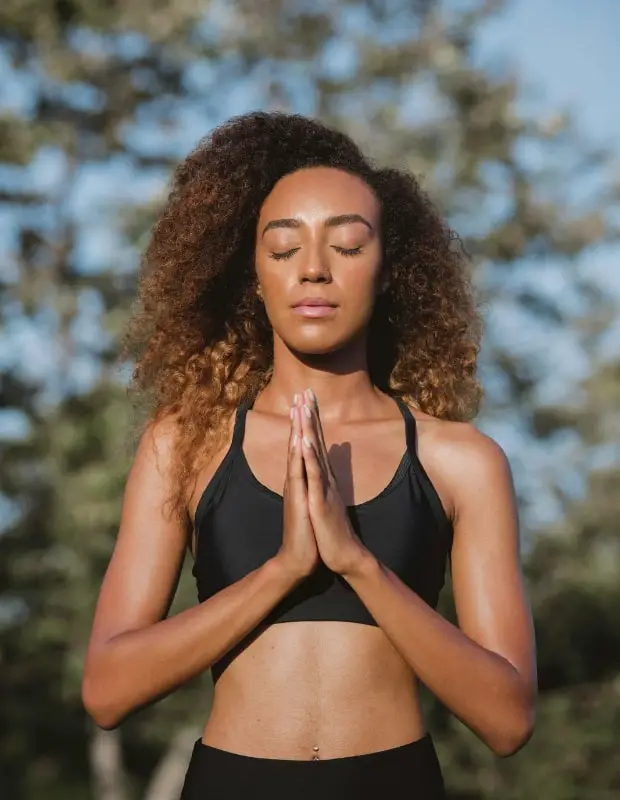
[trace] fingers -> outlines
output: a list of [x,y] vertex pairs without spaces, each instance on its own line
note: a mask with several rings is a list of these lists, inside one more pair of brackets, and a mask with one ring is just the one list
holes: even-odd
[[317,456],[318,456],[320,448],[314,425],[312,419],[312,412],[308,404],[305,400],[300,410],[300,417],[303,442],[307,447],[309,442],[311,444]]
[[328,450],[324,438],[317,399],[312,390],[306,390],[305,394],[306,398],[306,401],[310,407],[312,414],[312,420],[320,449],[324,456],[326,463],[329,469]]
[[316,457],[324,473],[324,479],[327,481],[331,474],[331,468],[320,422],[318,415],[318,408],[315,397],[309,389],[304,394],[304,413],[302,417],[303,432],[310,440],[314,448]]
[[291,408],[290,414],[291,420],[288,454],[288,479],[294,481],[303,482],[304,474],[304,469],[302,447],[302,439],[301,414],[299,404],[294,404]]
[[[324,469],[319,460],[316,448],[316,441],[314,437],[311,438],[308,432],[305,432],[302,438],[303,457],[308,483],[308,489],[310,493],[315,488],[319,488],[322,493],[326,485],[326,478]],[[308,420],[305,426],[311,433],[312,429]]]
[[309,497],[323,497],[329,485],[329,473],[323,458],[311,417],[307,413],[308,406],[306,405],[301,415],[303,457],[307,479]]

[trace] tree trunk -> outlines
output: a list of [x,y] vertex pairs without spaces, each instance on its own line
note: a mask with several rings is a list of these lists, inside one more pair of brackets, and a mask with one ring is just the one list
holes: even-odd
[[106,731],[95,727],[91,738],[90,753],[91,772],[94,789],[94,797],[98,800],[129,800],[126,777],[122,757],[122,745],[119,730]]
[[199,728],[189,726],[180,730],[174,737],[170,746],[160,761],[154,773],[144,796],[143,800],[178,800],[181,792],[185,774],[194,742],[199,738],[200,732]]

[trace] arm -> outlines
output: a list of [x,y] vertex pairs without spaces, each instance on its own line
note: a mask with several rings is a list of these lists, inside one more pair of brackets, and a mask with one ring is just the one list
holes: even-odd
[[83,678],[82,693],[84,705],[97,724],[105,728],[114,728],[132,711],[171,691],[209,667],[256,627],[271,610],[294,586],[298,579],[275,558],[203,603],[165,620],[176,588],[187,542],[188,528],[165,513],[162,505],[168,497],[170,484],[169,467],[174,434],[173,423],[165,421],[146,431],[140,443],[127,482],[117,543],[103,582],[96,610]]
[[395,575],[367,554],[353,572],[344,575],[396,648],[418,676],[439,699],[499,755],[512,755],[529,739],[534,725],[536,688],[535,646],[532,621],[521,574],[516,507],[509,464],[500,446],[471,426],[462,427],[462,438],[457,447],[451,446],[444,476],[452,488],[455,504],[454,541],[452,552],[452,577],[459,627],[455,627],[428,606]]

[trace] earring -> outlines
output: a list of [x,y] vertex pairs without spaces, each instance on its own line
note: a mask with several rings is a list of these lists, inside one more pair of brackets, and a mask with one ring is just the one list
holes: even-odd
[[261,288],[259,284],[257,284],[256,291],[256,293],[258,297],[262,302],[263,298],[263,297]]

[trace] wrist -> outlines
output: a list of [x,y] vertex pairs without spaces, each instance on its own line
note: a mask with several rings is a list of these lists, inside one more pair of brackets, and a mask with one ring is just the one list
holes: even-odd
[[380,567],[380,562],[367,548],[362,545],[354,561],[345,570],[340,573],[343,578],[349,582],[374,574]]
[[268,560],[264,565],[265,570],[277,581],[283,585],[288,590],[293,590],[306,576],[301,574],[299,570],[295,569],[294,565],[281,554],[277,554]]

